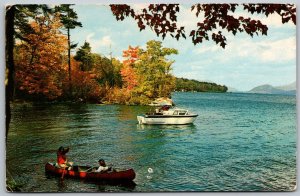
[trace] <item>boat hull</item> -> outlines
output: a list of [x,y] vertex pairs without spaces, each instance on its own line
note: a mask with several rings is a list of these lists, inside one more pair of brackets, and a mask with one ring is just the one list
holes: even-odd
[[139,115],[138,117],[137,115],[137,119],[140,125],[141,124],[167,124],[180,125],[189,124],[193,123],[198,115],[189,115],[181,116],[163,115]]
[[90,167],[84,166],[74,166],[72,167],[77,169],[75,170],[76,169],[69,170],[55,167],[53,164],[49,162],[45,164],[45,169],[46,173],[55,175],[60,176],[62,176],[64,172],[64,177],[78,178],[83,179],[101,182],[101,181],[116,182],[128,182],[133,181],[135,177],[135,173],[133,169],[129,169],[120,171],[102,172],[87,172],[80,169],[80,168],[84,168],[88,169]]

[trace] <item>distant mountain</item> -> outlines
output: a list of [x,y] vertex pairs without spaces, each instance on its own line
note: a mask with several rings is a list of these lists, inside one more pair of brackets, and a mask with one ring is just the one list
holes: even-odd
[[266,84],[264,85],[263,85],[255,87],[248,92],[255,93],[271,94],[279,94],[283,92],[283,90],[278,89],[270,85]]
[[286,91],[291,91],[296,90],[296,81],[292,83],[287,85],[282,86],[278,86],[274,88],[280,89]]
[[247,92],[249,93],[253,93],[268,94],[288,94],[295,95],[296,93],[296,82],[288,85],[276,87],[274,87],[271,85],[267,84],[255,87],[256,88],[254,88]]

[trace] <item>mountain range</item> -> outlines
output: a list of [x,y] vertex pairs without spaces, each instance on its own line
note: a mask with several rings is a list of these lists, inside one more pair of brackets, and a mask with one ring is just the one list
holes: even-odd
[[262,85],[255,87],[249,91],[246,92],[248,93],[252,93],[269,94],[286,94],[295,95],[296,93],[296,82],[294,82],[292,83],[287,85],[279,86],[275,86],[275,87],[271,85],[267,84]]

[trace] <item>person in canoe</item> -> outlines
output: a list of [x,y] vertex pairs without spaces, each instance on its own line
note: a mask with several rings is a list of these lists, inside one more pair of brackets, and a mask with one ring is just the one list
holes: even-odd
[[101,159],[98,161],[99,165],[99,166],[97,170],[94,171],[96,172],[100,172],[111,171],[112,168],[107,166],[106,165],[105,161],[102,159]]
[[69,152],[69,148],[64,148],[62,145],[57,151],[57,164],[59,168],[69,169],[70,170],[73,164],[73,162],[68,162],[66,154]]

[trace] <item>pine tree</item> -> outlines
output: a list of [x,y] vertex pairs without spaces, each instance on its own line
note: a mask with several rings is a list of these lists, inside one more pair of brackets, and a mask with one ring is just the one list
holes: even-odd
[[75,29],[77,27],[82,27],[82,25],[81,23],[77,21],[78,17],[76,12],[71,8],[71,4],[62,4],[64,5],[57,6],[56,5],[55,10],[60,13],[61,21],[67,31],[68,43],[68,63],[69,81],[69,91],[70,95],[72,95],[71,76],[71,49],[73,49],[78,45],[76,44],[71,44],[70,35],[70,31],[71,29]]

